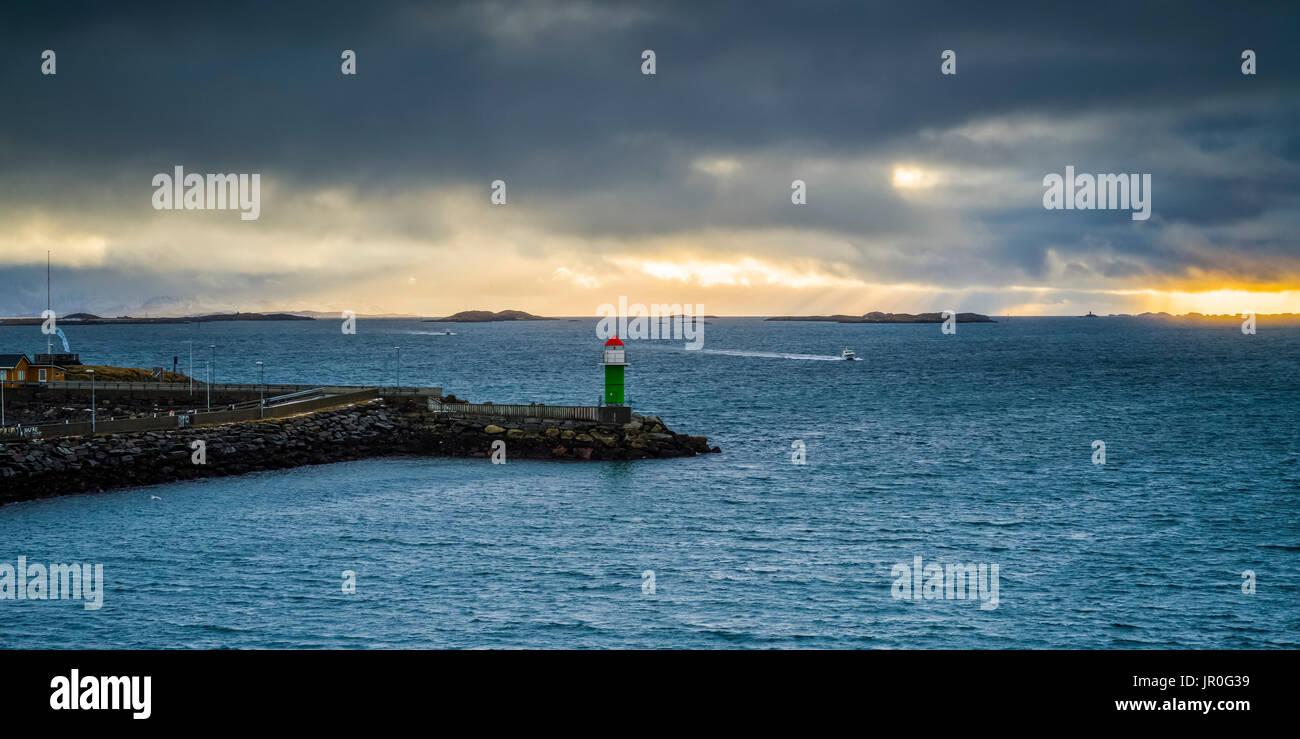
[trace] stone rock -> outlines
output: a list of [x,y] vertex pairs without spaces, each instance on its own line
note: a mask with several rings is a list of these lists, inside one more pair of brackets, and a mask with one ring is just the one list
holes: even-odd
[[588,435],[608,447],[614,447],[619,439],[615,435],[596,429],[592,429]]

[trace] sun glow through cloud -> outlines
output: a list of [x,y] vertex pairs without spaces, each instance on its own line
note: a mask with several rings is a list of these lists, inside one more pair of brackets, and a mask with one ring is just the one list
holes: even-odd
[[735,159],[729,158],[702,158],[693,161],[690,166],[696,170],[718,177],[725,177],[733,174],[740,170],[742,166],[740,162]]
[[642,273],[663,280],[672,280],[690,283],[705,287],[717,285],[740,286],[778,286],[797,289],[832,287],[865,287],[868,283],[852,278],[844,278],[813,271],[801,271],[788,267],[773,264],[749,257],[745,257],[733,262],[669,261],[649,261],[623,260],[622,264],[638,270]]
[[933,187],[937,182],[937,177],[934,173],[915,167],[899,166],[894,168],[892,182],[894,187],[900,189],[915,189]]

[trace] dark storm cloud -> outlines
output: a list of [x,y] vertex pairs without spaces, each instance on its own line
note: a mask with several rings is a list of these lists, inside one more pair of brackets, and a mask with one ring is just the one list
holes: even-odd
[[[1296,259],[1290,234],[1216,231],[1255,219],[1296,222],[1300,66],[1291,50],[1300,16],[1296,3],[1068,4],[663,2],[172,4],[54,3],[11,5],[0,12],[0,189],[11,208],[111,205],[119,196],[133,214],[144,196],[105,194],[106,185],[141,181],[180,162],[192,171],[255,171],[288,184],[386,189],[444,185],[480,187],[499,177],[510,182],[511,202],[534,210],[549,229],[595,238],[743,227],[821,230],[846,236],[881,277],[958,280],[941,265],[909,259],[919,242],[934,243],[930,211],[910,207],[888,183],[890,161],[929,158],[954,167],[1003,170],[1002,179],[1026,184],[1016,195],[959,207],[962,222],[991,232],[964,253],[981,278],[1047,275],[1047,249],[1091,255],[1098,273],[1174,272],[1216,261],[1211,253],[1174,250],[1156,237],[1163,225],[1183,222],[1230,247]],[[1040,206],[1042,176],[1070,164],[1089,172],[1153,172],[1156,219],[1141,230],[1114,213],[1048,214]],[[1082,124],[1093,136],[1047,135],[1037,142],[942,135],[967,125],[1025,119]],[[812,160],[886,167],[871,184],[834,171],[818,181],[797,169]],[[691,166],[701,158],[735,159],[746,165],[735,182],[703,176]],[[786,207],[792,178],[807,177],[813,196],[806,211]],[[39,76],[40,51],[58,51],[58,76]],[[937,73],[942,49],[958,52],[958,76]],[[343,48],[358,51],[358,76],[338,73]],[[1260,74],[1240,75],[1240,52],[1257,51]],[[658,52],[658,75],[639,74],[643,48]],[[914,242],[898,254],[881,254],[869,244]],[[1096,255],[1099,242],[1114,256]]]
[[[1243,47],[1257,50],[1265,75],[1246,81],[1264,96],[1296,91],[1297,65],[1287,47],[1300,15],[1294,4],[1234,9],[1185,3],[1176,8],[1113,3],[1054,10],[1037,5],[929,4],[924,12],[902,3],[459,3],[151,4],[55,3],[9,10],[0,31],[4,52],[0,79],[6,92],[5,139],[14,165],[166,159],[245,160],[307,176],[369,172],[379,176],[456,177],[536,165],[570,186],[595,188],[634,175],[657,175],[664,151],[746,150],[796,144],[809,153],[834,154],[867,150],[925,128],[1018,110],[1051,113],[1135,106],[1156,109],[1179,100],[1243,91],[1238,56]],[[947,79],[937,74],[940,49],[958,49],[959,76]],[[57,81],[35,74],[44,47],[60,53]],[[357,49],[360,73],[354,80],[338,74],[340,49]],[[659,74],[652,79],[638,74],[642,47],[659,52]],[[1270,124],[1266,118],[1225,118],[1223,131]],[[532,33],[501,31],[531,21]]]

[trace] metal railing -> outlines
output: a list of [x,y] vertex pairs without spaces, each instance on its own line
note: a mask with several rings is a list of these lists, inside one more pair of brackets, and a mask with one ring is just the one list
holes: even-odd
[[293,402],[259,409],[256,400],[251,408],[168,414],[158,414],[130,419],[98,419],[92,426],[91,420],[52,422],[30,425],[0,427],[0,439],[16,440],[57,438],[71,436],[80,436],[92,433],[104,434],[164,430],[197,425],[217,425],[268,418],[278,418],[364,402],[378,396],[375,390],[365,388],[346,393],[308,398],[300,397]]
[[598,422],[602,420],[601,407],[592,406],[505,405],[454,403],[439,403],[440,410],[455,414],[489,416],[505,418],[531,418],[565,420],[576,420]]
[[[390,387],[367,385],[314,385],[294,384],[218,383],[206,385],[195,379],[193,390],[196,396],[200,391],[256,393],[264,389],[268,393],[289,394],[305,390],[317,389],[332,393],[342,393],[374,388],[384,395],[441,396],[442,387],[418,387],[414,386]],[[34,388],[74,390],[90,390],[93,386],[95,390],[156,391],[188,393],[191,386],[186,382],[165,383],[159,382],[73,381],[57,381],[47,382],[7,380],[3,383],[10,388]]]
[[437,397],[441,397],[442,393],[442,387],[426,387],[404,386],[399,387],[391,386],[382,386],[374,388],[383,396],[409,396],[416,397],[420,396]]
[[[97,390],[163,391],[170,392],[188,392],[190,388],[189,382],[176,382],[172,383],[154,382],[82,381],[58,381],[43,383],[37,382],[17,383],[21,385],[54,389],[89,390],[93,387]],[[214,391],[256,392],[265,387],[267,392],[286,393],[314,387],[310,385],[264,385],[257,383],[215,383],[208,386],[195,379],[193,387],[196,394],[201,388],[206,392],[209,388]]]
[[265,403],[269,406],[277,405],[287,401],[305,399],[312,396],[325,395],[324,388],[317,387],[309,389],[264,399]]
[[296,402],[325,396],[323,388],[318,387],[263,399],[255,399],[227,405],[227,410],[240,410],[262,406],[267,407],[274,407],[291,402]]

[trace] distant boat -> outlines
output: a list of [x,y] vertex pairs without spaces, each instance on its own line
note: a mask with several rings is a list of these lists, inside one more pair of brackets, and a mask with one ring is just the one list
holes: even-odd
[[845,347],[841,353],[841,359],[848,361],[855,361],[857,358],[854,352],[851,348]]
[[1099,317],[1091,311],[1089,311],[1084,317],[1088,317],[1095,318]]

